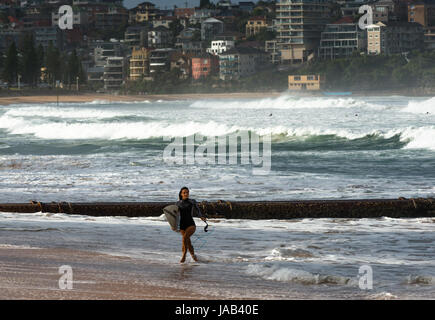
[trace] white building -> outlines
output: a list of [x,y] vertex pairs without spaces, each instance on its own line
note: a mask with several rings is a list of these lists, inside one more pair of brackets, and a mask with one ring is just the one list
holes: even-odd
[[230,49],[231,48],[235,47],[235,42],[230,40],[218,40],[216,41],[211,41],[211,47],[206,50],[207,52],[211,54],[216,55],[220,54]]

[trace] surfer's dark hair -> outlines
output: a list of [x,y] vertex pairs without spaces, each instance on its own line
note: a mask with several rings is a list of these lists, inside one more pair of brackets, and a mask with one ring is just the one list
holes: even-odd
[[185,186],[181,188],[179,192],[179,200],[182,200],[182,198],[181,194],[183,190],[185,190],[189,191],[189,189]]

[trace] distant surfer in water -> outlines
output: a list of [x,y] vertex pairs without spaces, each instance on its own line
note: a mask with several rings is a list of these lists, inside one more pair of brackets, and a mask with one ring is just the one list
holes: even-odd
[[177,222],[178,227],[182,236],[182,257],[179,263],[183,263],[185,262],[187,250],[189,251],[194,261],[199,261],[194,253],[194,249],[191,243],[190,237],[194,234],[196,230],[196,226],[193,217],[193,212],[195,208],[198,215],[203,221],[206,221],[206,217],[202,215],[197,203],[194,199],[189,199],[189,189],[186,187],[182,187],[179,193],[179,200],[176,204],[180,211],[179,218]]

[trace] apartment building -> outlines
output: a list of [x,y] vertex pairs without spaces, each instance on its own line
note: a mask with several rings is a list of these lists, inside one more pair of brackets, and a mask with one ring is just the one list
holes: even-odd
[[129,22],[130,24],[141,23],[151,21],[153,20],[160,15],[159,11],[160,10],[156,8],[154,3],[148,2],[143,2],[136,6],[136,7],[129,10]]
[[101,87],[99,86],[104,86],[104,68],[103,66],[99,66],[97,67],[92,67],[88,68],[87,73],[86,71],[87,76],[87,80],[88,84],[92,86],[96,86]]
[[367,43],[368,41],[367,50],[368,54],[391,54],[411,51],[417,49],[422,48],[424,44],[424,37],[423,28],[420,24],[413,22],[386,22],[388,23],[378,22],[378,23],[367,26]]
[[110,42],[98,41],[96,42],[91,44],[91,48],[93,48],[94,54],[94,63],[96,67],[102,67],[106,64],[107,58],[112,57],[121,56],[121,47],[120,43],[116,42]]
[[64,44],[64,38],[63,34],[59,28],[54,26],[49,27],[37,27],[33,28],[33,30],[35,45],[37,48],[40,44],[43,48],[45,52],[51,43],[52,45],[60,50],[63,50]]
[[147,47],[148,45],[148,31],[151,29],[147,26],[131,26],[126,29],[126,31],[124,35],[124,42],[129,48],[138,47]]
[[253,17],[248,20],[245,27],[246,36],[247,38],[259,33],[263,30],[267,29],[268,24],[266,18],[264,17]]
[[171,46],[172,42],[172,34],[170,30],[163,26],[159,26],[150,30],[148,33],[148,46],[154,48],[163,48]]
[[235,42],[231,40],[217,40],[215,41],[211,41],[211,47],[209,48],[207,48],[206,52],[211,54],[214,55],[218,55],[234,47],[235,47]]
[[192,78],[196,80],[203,78],[206,78],[211,75],[216,73],[219,69],[219,57],[211,54],[203,54],[192,57]]
[[124,69],[125,57],[108,57],[105,64],[104,69],[104,88],[107,90],[119,90],[124,82]]
[[130,80],[139,80],[145,77],[149,77],[149,55],[151,50],[143,47],[133,47],[130,62]]
[[201,40],[212,40],[214,37],[216,35],[223,32],[224,30],[224,23],[221,21],[215,18],[209,18],[204,20],[201,24]]
[[278,42],[277,40],[267,40],[269,41],[265,41],[265,50],[269,55],[269,61],[273,64],[279,64],[281,60],[281,53],[279,49]]
[[424,39],[425,45],[427,49],[435,49],[435,1],[414,1],[409,3],[408,4],[408,21],[418,23],[422,25],[424,30]]
[[175,50],[171,48],[160,48],[158,49],[152,50],[149,55],[149,63],[150,75],[155,75],[156,73],[165,72],[170,70],[170,59],[171,53]]
[[373,12],[373,23],[381,22],[396,21],[407,21],[407,5],[406,1],[402,0],[380,0],[371,4]]
[[324,76],[318,75],[289,75],[288,78],[288,89],[291,90],[302,91],[307,90],[309,91],[320,90],[324,84],[325,80]]
[[278,24],[278,32],[277,39],[280,47],[281,55],[281,63],[290,64],[305,62],[312,58],[319,44],[321,34],[326,24],[330,23],[331,17],[331,0],[277,0],[276,5],[276,13]]
[[184,53],[199,54],[203,52],[203,44],[200,40],[200,29],[189,27],[188,28],[184,28],[176,38],[175,48],[179,49]]
[[221,80],[236,80],[255,73],[259,70],[268,66],[268,55],[266,52],[250,47],[235,47],[226,51],[219,55],[219,76]]
[[189,18],[194,15],[195,11],[195,8],[175,8],[174,11],[174,16],[180,19],[183,18]]
[[153,20],[153,27],[156,27],[154,28],[161,26],[166,27],[168,30],[170,27],[171,23],[175,23],[177,19],[176,17],[172,16],[161,16],[163,17],[159,17]]
[[95,27],[98,29],[107,30],[116,29],[128,22],[128,13],[126,9],[122,7],[112,7],[108,6],[106,11],[102,12],[95,13]]
[[350,56],[355,52],[365,52],[367,48],[367,32],[360,29],[357,23],[342,23],[338,24],[330,24],[326,25],[325,29],[321,34],[321,38],[317,56],[321,59],[336,59]]

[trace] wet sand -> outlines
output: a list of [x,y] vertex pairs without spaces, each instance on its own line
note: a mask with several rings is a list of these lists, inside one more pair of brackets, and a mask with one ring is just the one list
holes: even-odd
[[[149,300],[160,299],[164,300],[173,299],[219,299],[227,297],[205,296],[180,285],[175,281],[172,287],[153,284],[150,275],[154,272],[164,272],[165,265],[148,264],[144,261],[123,257],[119,257],[91,252],[68,249],[49,249],[17,248],[13,246],[9,248],[0,248],[0,299],[33,299],[37,300],[54,299],[71,299],[75,300],[90,299],[117,299],[121,300],[126,299],[131,300],[144,299]],[[59,268],[64,265],[71,266],[73,273],[73,289],[59,289],[59,281],[62,276],[59,272]],[[180,273],[178,277],[184,277]]]

